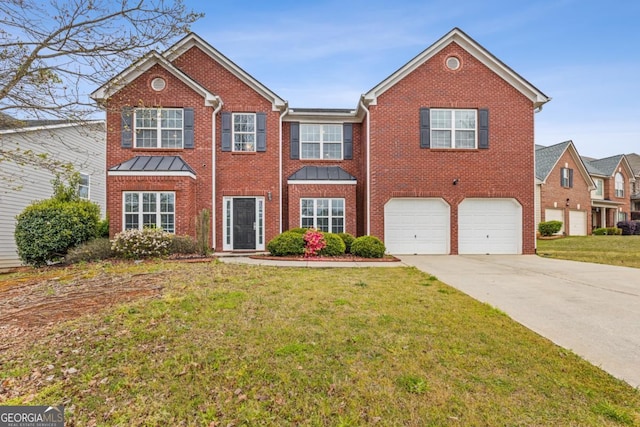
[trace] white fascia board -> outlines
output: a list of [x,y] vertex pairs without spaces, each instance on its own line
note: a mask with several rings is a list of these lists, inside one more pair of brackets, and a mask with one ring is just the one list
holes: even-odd
[[456,43],[523,94],[533,102],[535,108],[538,108],[551,99],[524,79],[491,54],[459,29],[455,28],[454,29],[414,58],[394,73],[388,77],[368,92],[363,96],[365,101],[369,105],[376,105],[378,96],[382,95],[386,91],[404,78],[425,62],[429,60],[452,42]]
[[233,74],[259,94],[271,102],[273,111],[283,111],[287,106],[287,102],[281,98],[237,65],[196,34],[191,33],[169,48],[161,55],[169,61],[172,62],[194,46],[198,48]]
[[74,123],[69,123],[49,125],[36,126],[30,127],[26,126],[17,128],[0,130],[0,134],[6,134],[23,133],[37,131],[48,130],[52,130],[71,127],[78,127],[90,125],[100,124],[104,125],[106,121],[102,120],[91,120],[89,121],[82,121]]
[[298,112],[294,109],[290,109],[288,114],[283,118],[283,122],[319,123],[362,123],[362,117],[357,117],[357,111],[353,110],[348,113],[328,112],[305,112],[307,111]]
[[159,65],[176,77],[197,93],[204,97],[204,106],[218,105],[219,97],[213,94],[201,85],[190,78],[166,59],[153,50],[151,52],[129,67],[117,76],[95,91],[89,96],[94,100],[98,101],[107,99],[128,85],[155,65]]
[[108,176],[143,176],[147,177],[154,176],[166,177],[173,176],[178,176],[189,177],[195,180],[196,179],[196,175],[190,172],[180,171],[173,172],[161,171],[151,171],[147,172],[143,171],[108,171]]
[[289,185],[356,185],[358,181],[350,180],[288,180],[287,183]]

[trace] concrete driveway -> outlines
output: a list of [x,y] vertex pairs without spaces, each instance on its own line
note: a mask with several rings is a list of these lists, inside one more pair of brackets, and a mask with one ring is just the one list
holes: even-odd
[[541,258],[537,256],[507,255],[482,255],[442,256],[414,255],[410,256],[399,256],[404,263],[436,276],[440,280],[480,301],[485,302],[505,312],[513,319],[557,344],[572,351],[616,377],[624,380],[634,387],[640,387],[640,269]]

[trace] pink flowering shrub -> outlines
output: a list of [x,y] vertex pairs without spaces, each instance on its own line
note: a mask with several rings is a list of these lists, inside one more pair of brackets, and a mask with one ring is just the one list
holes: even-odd
[[139,259],[166,256],[168,253],[172,238],[172,234],[165,232],[161,229],[155,228],[144,228],[143,230],[133,229],[123,231],[117,234],[111,242],[111,247],[115,254],[120,257],[130,259]]
[[317,257],[319,253],[326,245],[323,233],[315,229],[309,229],[303,236],[305,242],[305,246],[304,257],[307,258],[313,257]]

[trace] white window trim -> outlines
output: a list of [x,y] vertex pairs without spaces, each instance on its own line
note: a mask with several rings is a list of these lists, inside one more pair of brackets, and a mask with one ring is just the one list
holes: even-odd
[[[330,198],[301,197],[299,203],[299,223],[302,228],[302,221],[303,217],[302,212],[302,204],[303,200],[314,200],[313,215],[314,228],[317,228],[317,204],[316,206],[318,200],[329,200],[329,211],[328,218],[329,232],[336,233],[345,232],[346,228],[346,202],[345,198],[334,197]],[[342,231],[333,231],[332,220],[334,217],[332,214],[332,200],[341,200],[343,203],[343,215],[334,218],[343,218],[343,224]]]
[[[232,152],[256,152],[257,138],[257,118],[255,113],[247,113],[240,112],[236,113],[232,113],[232,137],[231,135],[232,143]],[[253,124],[254,128],[253,132],[236,132],[235,127],[235,118],[239,116],[253,116]],[[237,150],[235,138],[236,134],[242,135],[244,134],[249,135],[253,135],[253,150]]]
[[232,197],[223,197],[222,209],[223,229],[223,251],[230,251],[234,250],[233,245],[233,199],[238,198],[254,198],[256,201],[256,250],[265,250],[265,231],[266,227],[265,214],[266,206],[264,197],[240,196],[236,196]]
[[[447,130],[451,132],[451,145],[448,147],[434,147],[432,142],[431,148],[438,149],[452,149],[456,150],[473,149],[478,149],[478,109],[434,108],[431,110],[429,127],[430,137],[430,141],[434,141],[433,134],[434,131],[440,131]],[[473,112],[474,114],[475,127],[473,128],[474,134],[474,147],[461,147],[459,148],[455,146],[456,142],[455,134],[456,130],[463,131],[470,131],[471,129],[467,128],[455,129],[455,111],[462,112]],[[433,113],[438,111],[447,111],[451,112],[451,126],[447,128],[437,128],[433,126]]]
[[[142,204],[143,194],[147,194],[151,193],[156,194],[157,203],[159,203],[161,194],[173,194],[174,209],[172,213],[173,215],[173,221],[174,229],[173,233],[175,233],[177,215],[176,214],[176,206],[177,204],[175,192],[171,191],[123,191],[122,196],[122,230],[126,230],[126,215],[131,213],[126,212],[126,194],[138,194],[138,199],[139,209],[137,214],[138,216],[138,229],[144,229],[143,217],[144,213],[142,210]],[[157,205],[156,216],[156,224],[161,224],[161,215],[166,214],[171,214],[171,212],[161,212]]]
[[87,185],[82,185],[81,182],[78,182],[78,194],[80,194],[80,188],[82,187],[86,187],[87,189],[87,197],[82,197],[80,196],[81,199],[86,200],[90,200],[91,194],[91,175],[86,173],[80,172],[80,176],[82,179],[82,176],[86,176]]
[[[134,130],[133,134],[134,136],[134,148],[139,149],[184,149],[184,108],[136,108],[134,110],[133,124]],[[151,147],[146,147],[138,146],[137,136],[138,134],[138,129],[153,129],[145,127],[139,128],[136,125],[136,116],[139,111],[153,110],[157,110],[156,123],[156,145]],[[162,128],[162,119],[161,117],[162,111],[181,111],[182,115],[182,127],[178,128],[170,127],[166,128]],[[181,141],[181,145],[178,147],[162,147],[162,130],[179,130],[182,132]]]
[[594,178],[594,183],[596,187],[593,191],[592,198],[597,199],[603,199],[604,197],[604,180],[599,178]]
[[572,169],[564,167],[566,168],[561,168],[562,187],[565,188],[572,188],[571,185],[570,172],[568,172]]
[[[315,160],[336,161],[340,161],[344,159],[344,129],[342,121],[341,123],[300,123],[300,131],[299,151],[301,160]],[[302,137],[303,133],[301,129],[305,126],[320,126],[320,138],[319,145],[320,143],[319,157],[304,157],[303,152],[303,143],[316,143],[318,142],[303,141]],[[327,158],[323,157],[324,149],[324,144],[338,144],[338,142],[326,142],[323,140],[324,132],[324,126],[338,126],[340,129],[341,138],[340,139],[340,156],[337,158]]]
[[624,176],[619,172],[618,171],[614,177],[614,180],[615,196],[619,198],[624,198],[625,196],[625,183]]

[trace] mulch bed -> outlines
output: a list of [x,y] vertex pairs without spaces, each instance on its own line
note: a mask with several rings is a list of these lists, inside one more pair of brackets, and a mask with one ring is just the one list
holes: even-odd
[[389,254],[382,258],[366,258],[349,255],[345,255],[334,257],[324,257],[322,256],[306,258],[303,256],[283,256],[261,255],[253,255],[248,258],[254,259],[284,261],[319,262],[356,262],[360,263],[373,262],[398,262],[401,260]]

